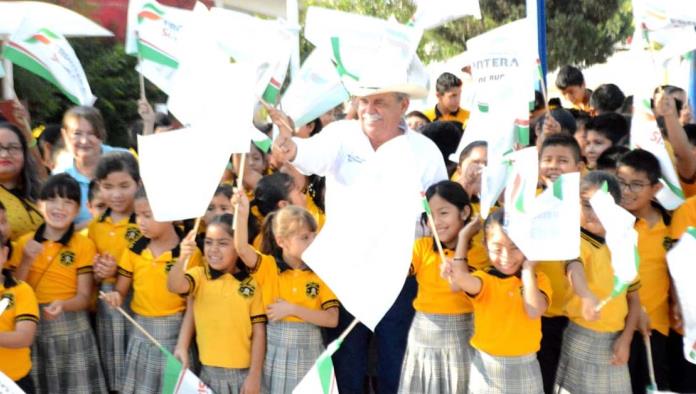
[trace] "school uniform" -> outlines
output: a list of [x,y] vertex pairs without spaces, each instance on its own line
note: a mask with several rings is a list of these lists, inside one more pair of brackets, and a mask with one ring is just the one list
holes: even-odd
[[[309,370],[324,349],[320,328],[295,316],[287,316],[280,321],[268,323],[266,332],[267,340],[262,391],[270,393],[290,393]],[[339,303],[334,294],[324,282],[310,269],[293,269],[279,258],[259,253],[257,262],[252,274],[261,288],[263,304],[266,308],[280,298],[290,303],[314,310],[327,310],[334,307],[338,307]]]
[[[636,219],[635,228],[638,234],[638,253],[640,257],[639,274],[641,281],[641,286],[638,290],[641,304],[646,311],[650,319],[652,357],[656,381],[659,390],[667,390],[669,386],[668,378],[667,341],[670,326],[669,315],[669,302],[670,280],[666,258],[666,253],[672,244],[669,226],[670,218],[667,212],[660,207],[662,218],[651,227],[642,219]],[[647,355],[643,336],[640,331],[636,331],[632,343],[629,364],[633,394],[646,393],[646,387],[650,384]]]
[[[155,258],[148,247],[150,239],[141,236],[123,255],[119,263],[118,275],[132,279],[132,300],[130,306],[136,321],[163,346],[172,353],[176,345],[186,304],[186,298],[168,291],[167,286],[168,273],[179,258],[179,245]],[[162,375],[166,362],[161,350],[148,339],[138,330],[132,328],[127,346],[122,393],[160,393],[162,389]],[[191,267],[200,265],[201,256],[197,248],[187,264]]]
[[[670,320],[670,328],[667,343],[667,352],[670,390],[677,392],[687,392],[691,393],[696,392],[696,366],[685,359],[683,352],[683,327],[677,327],[676,321]],[[673,213],[670,228],[671,237],[674,244],[680,239],[689,226],[696,226],[696,197],[690,197]]]
[[247,376],[251,361],[252,329],[253,324],[265,324],[267,320],[263,305],[261,291],[257,283],[247,272],[241,271],[234,274],[224,273],[206,265],[190,269],[184,274],[190,285],[189,295],[193,296],[193,306],[196,340],[202,365],[201,378],[216,394],[238,394]]
[[[482,228],[480,231],[475,234],[470,243],[469,249],[467,253],[468,264],[470,268],[477,270],[484,270],[490,267],[490,263],[487,249],[484,243],[484,232]],[[472,211],[472,215],[480,215],[480,203],[476,197],[477,201],[471,202]],[[491,207],[491,213],[495,211],[498,208],[494,206],[495,207]]]
[[423,113],[431,122],[438,121],[449,121],[457,123],[462,129],[465,129],[470,115],[470,112],[462,108],[458,108],[456,111],[443,113],[438,109],[437,105],[433,107],[425,110],[424,109]]
[[[611,299],[602,309],[600,318],[595,321],[586,321],[582,316],[582,301],[577,295],[573,294],[566,305],[566,309],[570,322],[564,334],[561,356],[556,377],[556,389],[562,392],[581,393],[594,392],[631,393],[630,379],[627,365],[612,365],[613,345],[625,326],[625,319],[628,313],[628,304],[625,294]],[[593,294],[600,300],[606,299],[612,293],[614,273],[611,264],[611,254],[603,238],[582,229],[580,259],[583,266],[588,287]],[[636,291],[640,288],[640,282],[637,278],[629,287],[627,292]]]
[[[486,271],[477,271],[472,274],[481,280],[481,291],[474,296],[469,295],[474,307],[474,332],[471,342],[474,352],[471,363],[469,393],[543,393],[543,387],[541,374],[535,353],[540,349],[541,331],[541,319],[530,319],[524,308],[522,277],[517,275],[508,276],[492,267]],[[536,276],[538,288],[549,301],[552,296],[552,288],[545,274],[537,272]]]
[[[83,393],[87,394],[107,392],[95,338],[89,321],[88,312],[84,311],[64,312],[54,320],[40,320],[31,353],[33,367],[31,373],[37,393]],[[92,262],[95,255],[95,246],[91,240],[74,232],[72,225],[58,241],[47,240],[43,237],[45,225],[41,225],[35,233],[27,234],[19,239],[9,265],[16,268],[21,262],[24,246],[32,238],[43,245],[43,250],[32,263],[26,281],[33,289],[40,307],[44,307],[56,300],[68,300],[76,295],[79,275],[92,275]]]
[[[128,343],[128,333],[130,329],[130,324],[121,313],[102,302],[97,302],[96,331],[100,354],[107,383],[110,391],[119,391],[123,382],[123,372],[125,364],[125,356]],[[123,254],[141,235],[139,228],[136,223],[135,213],[115,223],[111,216],[111,210],[107,209],[100,217],[94,219],[87,228],[89,238],[94,241],[98,254],[109,254],[118,262]],[[115,277],[103,280],[99,286],[99,290],[105,293],[115,291]],[[129,303],[130,298],[126,299],[124,306],[125,311],[130,312]]]
[[[449,283],[440,276],[441,259],[432,237],[424,237],[416,240],[414,244],[411,271],[418,283],[418,292],[414,300],[413,305],[416,312],[409,331],[407,345],[401,372],[399,387],[399,393],[453,393],[465,391],[468,384],[468,373],[470,357],[470,348],[468,344],[473,329],[472,314],[473,308],[470,301],[460,293],[456,293],[451,290]],[[445,256],[452,259],[455,251],[444,249]]]
[[305,193],[306,204],[306,208],[314,218],[317,224],[317,233],[320,231],[324,224],[326,219],[325,213],[318,207],[309,193]]
[[[4,283],[0,283],[0,300],[8,299],[9,303],[5,309],[0,315],[0,332],[10,332],[15,330],[17,322],[30,321],[38,324],[39,319],[38,304],[34,292],[28,283],[14,279],[9,269],[3,269]],[[26,392],[33,392],[33,384],[29,374],[32,368],[30,352],[30,347],[16,348],[17,349],[0,347],[0,371],[10,378]]]

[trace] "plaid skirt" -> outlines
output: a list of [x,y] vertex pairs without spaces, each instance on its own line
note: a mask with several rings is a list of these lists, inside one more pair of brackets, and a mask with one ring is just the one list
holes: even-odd
[[[110,391],[120,391],[123,381],[124,366],[126,362],[125,356],[128,343],[128,337],[131,327],[130,323],[115,309],[112,308],[103,301],[99,300],[97,308],[96,325],[96,331],[100,357],[107,384]],[[114,290],[114,284],[108,283],[101,283],[100,290],[106,293]],[[130,313],[130,302],[131,296],[129,291],[129,296],[124,300],[122,308]]]
[[469,382],[469,393],[475,394],[504,393],[509,394],[516,393],[543,394],[543,383],[540,369],[535,353],[523,356],[503,357],[493,356],[479,350],[474,349],[471,364]]
[[[79,394],[106,393],[107,390],[100,362],[95,338],[86,311],[77,312],[63,312],[57,319],[52,321],[41,319],[38,325],[31,353],[33,367],[30,374],[33,380],[37,393],[72,393]],[[39,305],[41,309],[47,305]]]
[[266,334],[267,341],[263,375],[262,392],[275,394],[290,393],[311,368],[318,357],[324,350],[320,328],[312,324],[304,323],[284,322],[267,323]]
[[458,393],[465,392],[468,384],[471,349],[469,343],[473,328],[472,313],[450,315],[416,312],[409,332],[407,346],[402,367],[399,388],[399,393],[412,393],[416,394],[431,393],[437,394],[444,393]]
[[613,344],[620,333],[603,333],[590,330],[570,322],[564,334],[561,355],[557,371],[554,391],[558,393],[625,393],[629,394],[632,392],[629,373],[627,365],[616,366],[611,364],[613,353]]
[[[160,394],[162,390],[162,376],[166,363],[165,357],[159,348],[148,339],[138,330],[134,328],[131,332],[126,354],[126,363],[124,373],[124,381],[121,393],[143,393]],[[144,317],[137,314],[133,315],[136,321],[165,348],[171,352],[175,349],[184,313],[178,313],[173,315],[160,317]]]
[[248,373],[248,369],[220,368],[222,367],[207,366],[203,365],[201,369],[200,379],[216,394],[238,394],[241,390]]

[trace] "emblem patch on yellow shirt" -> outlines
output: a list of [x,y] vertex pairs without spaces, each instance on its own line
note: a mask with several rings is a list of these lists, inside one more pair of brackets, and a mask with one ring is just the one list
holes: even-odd
[[174,265],[175,265],[176,261],[177,260],[169,260],[171,261],[167,261],[165,265],[165,272],[169,273]]
[[126,231],[124,236],[125,238],[131,245],[141,237],[141,234],[138,228],[134,227],[128,227]]
[[0,300],[4,299],[8,299],[9,301],[9,303],[6,309],[8,310],[14,307],[15,303],[15,301],[14,294],[8,293],[4,293],[0,299]]
[[674,242],[672,238],[668,236],[665,236],[663,240],[663,246],[665,251],[669,251],[672,247]]
[[248,282],[244,281],[246,282],[241,282],[238,291],[241,296],[245,298],[249,298],[253,296],[255,292],[255,287],[251,285]]
[[320,286],[318,283],[314,282],[310,282],[306,284],[306,295],[311,298],[316,298],[318,295]]
[[76,256],[74,252],[70,251],[62,251],[59,257],[59,262],[63,265],[67,267],[71,266],[75,261]]

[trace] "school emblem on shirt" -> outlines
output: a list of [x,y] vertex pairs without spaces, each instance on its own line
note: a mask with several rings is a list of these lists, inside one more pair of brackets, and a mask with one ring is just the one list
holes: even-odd
[[61,251],[59,258],[59,262],[63,265],[67,267],[71,266],[75,261],[76,256],[74,252],[70,251],[63,251],[62,253]]
[[241,296],[245,298],[249,298],[253,296],[255,292],[255,287],[245,280],[244,282],[241,282],[238,291]]
[[134,227],[128,227],[125,233],[124,237],[131,245],[141,237],[141,234],[138,228]]
[[169,260],[171,261],[167,261],[165,265],[165,272],[169,273],[174,265],[175,265],[176,261],[177,260]]
[[663,239],[663,246],[665,251],[669,251],[672,247],[674,243],[673,239],[671,237],[667,236],[666,235]]
[[311,298],[316,298],[318,295],[320,286],[318,283],[314,282],[310,282],[306,284],[306,295]]
[[0,296],[0,301],[4,299],[8,299],[9,300],[9,304],[7,305],[6,310],[9,310],[13,308],[15,304],[15,299],[14,294],[10,293],[4,293],[1,298]]

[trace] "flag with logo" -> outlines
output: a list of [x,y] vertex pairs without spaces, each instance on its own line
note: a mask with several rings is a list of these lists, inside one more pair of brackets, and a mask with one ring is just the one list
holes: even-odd
[[614,273],[614,285],[610,298],[614,298],[623,293],[636,278],[640,261],[638,253],[638,234],[634,228],[635,220],[634,216],[616,203],[609,191],[606,182],[594,193],[590,200],[590,203],[594,212],[606,231],[605,240],[611,254],[611,262]]
[[272,143],[271,138],[254,127],[251,132],[252,134],[251,140],[259,149],[265,153],[269,153]]
[[349,94],[343,85],[340,77],[329,55],[321,50],[315,49],[307,58],[303,64],[297,76],[293,79],[282,97],[282,107],[285,113],[293,119],[296,127],[300,127],[312,121],[341,103],[349,99]]
[[411,23],[415,26],[424,29],[432,29],[443,25],[448,22],[470,15],[477,19],[481,19],[481,14],[479,0],[460,0],[456,1],[446,0],[414,0],[417,8],[416,11],[411,19]]
[[696,267],[693,263],[693,257],[696,253],[696,228],[689,227],[677,243],[667,254],[667,261],[672,281],[676,289],[678,296],[682,314],[682,319],[684,326],[683,348],[684,358],[693,364],[696,364],[696,286],[693,285],[693,278],[696,278]]
[[161,348],[160,349],[167,360],[163,371],[162,394],[213,394],[213,391],[209,388],[192,372],[184,367],[172,354],[165,349]]
[[337,394],[339,393],[336,381],[332,359],[332,355],[338,350],[341,345],[341,341],[337,339],[330,343],[322,354],[318,358],[312,367],[295,388],[292,394]]
[[9,39],[4,46],[3,57],[15,64],[22,67],[46,80],[58,88],[69,100],[77,105],[92,105],[96,99],[92,94],[85,74],[81,64],[74,51],[64,36],[49,29],[33,23],[29,18],[25,18],[20,27]]

